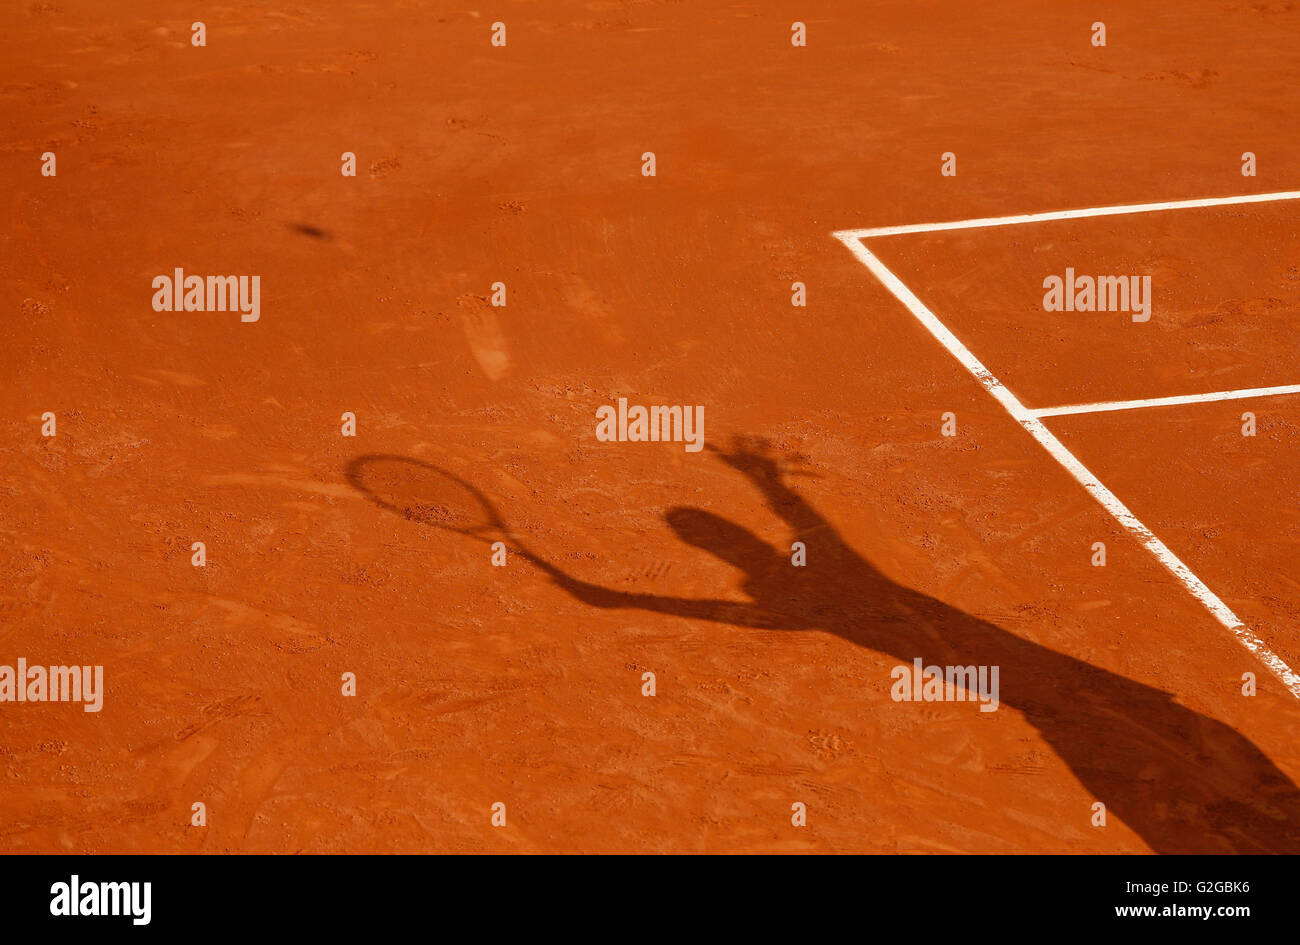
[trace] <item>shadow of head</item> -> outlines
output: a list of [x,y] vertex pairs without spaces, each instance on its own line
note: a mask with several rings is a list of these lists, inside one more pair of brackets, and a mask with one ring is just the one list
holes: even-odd
[[764,570],[772,565],[778,556],[773,548],[745,527],[707,511],[688,507],[674,507],[665,513],[665,522],[677,537],[685,543],[703,550],[733,566],[748,572]]

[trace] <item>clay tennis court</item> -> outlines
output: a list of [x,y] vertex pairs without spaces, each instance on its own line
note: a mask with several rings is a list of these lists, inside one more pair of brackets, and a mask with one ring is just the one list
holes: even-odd
[[[999,853],[1300,852],[1300,703],[1285,674],[1300,668],[1300,394],[1286,392],[1044,415],[1041,425],[1169,553],[1164,558],[1074,474],[908,306],[913,297],[1028,411],[1300,385],[1300,141],[1294,118],[1300,3],[1266,2],[591,2],[210,4],[22,0],[0,11],[0,306],[0,664],[103,666],[103,705],[0,701],[0,849],[10,852],[740,852]],[[1151,316],[1043,310],[1043,278],[1066,271],[1152,276]],[[1000,667],[1000,706],[894,700],[892,669],[924,663]],[[704,447],[597,439],[598,408],[628,403],[702,406]],[[155,310],[153,281],[174,273],[259,275],[261,312]],[[1275,199],[854,238],[879,228],[1267,194]],[[854,253],[857,242],[907,290],[903,297]]]

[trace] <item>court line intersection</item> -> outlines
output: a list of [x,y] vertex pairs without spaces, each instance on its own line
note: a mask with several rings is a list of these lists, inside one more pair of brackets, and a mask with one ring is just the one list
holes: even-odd
[[1133,534],[1234,637],[1284,683],[1293,696],[1300,700],[1300,676],[1243,622],[1233,611],[1042,423],[1044,417],[1276,395],[1300,392],[1300,384],[1130,401],[1118,401],[1031,409],[1025,406],[908,287],[866,247],[865,240],[900,235],[1129,214],[1271,202],[1300,199],[1300,190],[1272,193],[1110,206],[923,224],[842,230],[833,233],[966,369],[1126,530]]

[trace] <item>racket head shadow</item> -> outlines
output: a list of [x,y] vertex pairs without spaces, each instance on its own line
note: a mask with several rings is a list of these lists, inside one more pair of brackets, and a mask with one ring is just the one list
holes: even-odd
[[494,541],[508,536],[507,530],[493,503],[477,488],[462,478],[439,466],[414,458],[390,454],[367,454],[354,459],[347,465],[346,476],[352,487],[382,508],[416,523],[486,541]]

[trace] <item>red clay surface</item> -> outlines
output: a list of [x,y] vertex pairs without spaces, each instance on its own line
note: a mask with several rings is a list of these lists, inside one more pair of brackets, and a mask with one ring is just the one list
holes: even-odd
[[[1300,12],[1292,3],[800,3],[552,2],[476,10],[413,3],[225,6],[55,0],[9,5],[0,15],[3,213],[0,320],[0,662],[104,664],[105,707],[0,703],[0,846],[22,852],[660,851],[1096,852],[1300,850],[1300,706],[996,404],[834,238],[834,229],[1296,188],[1300,172],[1293,108]],[[1065,440],[1242,614],[1294,648],[1293,407],[1278,402],[1255,440],[1233,439],[1232,409],[1055,420]],[[1210,287],[1213,265],[1244,281],[1221,298],[1274,297],[1254,281],[1295,264],[1291,210],[1062,226],[1050,265],[1177,258],[1166,274]],[[1181,347],[1122,363],[1104,332],[1035,354],[1028,325],[1014,345],[990,332],[979,351],[1032,406],[1084,397],[1158,396],[1187,364]],[[920,297],[950,292],[964,318],[1025,276],[1034,233],[909,243]],[[892,702],[890,668],[912,659],[1001,665],[1002,707]],[[595,440],[595,409],[623,395],[635,403],[704,405],[708,450]],[[150,280],[174,269],[262,276],[262,316],[152,311]],[[424,463],[473,482],[545,565],[519,554],[493,569],[486,544],[430,525],[447,502]],[[1293,333],[1263,311],[1258,352],[1226,324],[1185,327],[1234,348],[1218,365],[1263,364],[1262,384],[1300,376]],[[787,564],[794,539],[808,543],[807,569]],[[808,22],[809,47],[789,45],[793,19]],[[1092,21],[1106,21],[1110,46],[1089,46]],[[941,152],[958,154],[958,177],[939,177]],[[789,305],[792,281],[808,283],[808,308]],[[1244,150],[1259,155],[1260,177],[1239,175]],[[938,435],[943,411],[958,414],[959,437]],[[488,45],[493,20],[508,24],[508,47]],[[488,304],[493,281],[509,284],[507,308]],[[341,152],[358,154],[357,178],[339,176]],[[58,177],[39,176],[43,151],[58,153]],[[207,568],[190,566],[191,542],[207,542]],[[206,49],[187,42],[196,18],[209,29]],[[358,437],[339,436],[342,412],[356,412]],[[1088,564],[1096,540],[1109,545],[1107,568]],[[1245,671],[1260,675],[1259,696],[1239,694]],[[44,411],[58,414],[58,436],[39,435]],[[640,176],[644,151],[657,152],[658,176]],[[795,801],[808,804],[808,826],[789,823]],[[644,671],[658,674],[655,698],[640,695]],[[357,674],[358,695],[340,695],[342,673]],[[981,276],[947,283],[963,259]],[[199,800],[209,825],[189,826]]]
[[[1300,585],[1296,573],[1296,547],[1300,539],[1300,513],[1294,497],[1293,471],[1300,440],[1300,396],[1287,395],[1232,402],[1163,407],[1148,410],[1052,419],[1064,442],[1194,569],[1198,575],[1292,667],[1300,661]],[[1256,436],[1242,436],[1243,412],[1255,414]]]
[[[1294,329],[1300,305],[1300,237],[1295,201],[1179,210],[870,239],[869,246],[1027,406],[1038,407],[1192,394],[1300,383],[1300,334]],[[1068,266],[1078,277],[1105,275],[1151,277],[1149,321],[1134,322],[1132,311],[1061,312],[1044,310],[1044,278],[1065,275]]]

